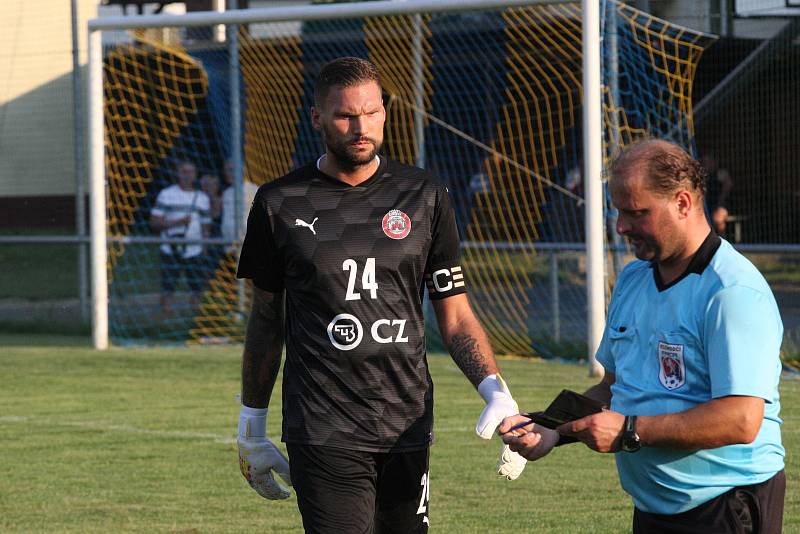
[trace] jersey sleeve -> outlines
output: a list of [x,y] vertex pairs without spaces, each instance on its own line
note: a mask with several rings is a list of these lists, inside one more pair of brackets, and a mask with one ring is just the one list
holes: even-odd
[[603,367],[606,371],[616,374],[616,363],[613,358],[612,345],[620,333],[620,327],[617,316],[619,293],[624,282],[625,274],[625,270],[620,274],[613,289],[608,311],[606,323],[601,340],[595,354],[595,358]]
[[781,368],[779,355],[783,332],[783,327],[777,307],[771,295],[746,286],[733,286],[722,290],[713,297],[708,306],[705,317],[704,344],[707,352],[712,398],[734,395],[760,397],[769,403],[775,400]]
[[448,190],[441,186],[437,191],[437,198],[432,229],[432,242],[427,259],[425,273],[425,280],[429,295],[432,300],[437,300],[460,294],[466,293],[464,274],[460,261],[460,246],[454,211]]
[[595,354],[595,358],[603,367],[608,372],[616,374],[616,368],[611,349],[611,342],[609,338],[610,328],[608,324],[606,324],[601,341]]
[[284,290],[284,273],[279,252],[276,246],[267,210],[267,205],[263,195],[260,191],[254,199],[248,218],[246,232],[240,256],[237,272],[237,278],[250,278],[257,287],[268,292],[278,292]]

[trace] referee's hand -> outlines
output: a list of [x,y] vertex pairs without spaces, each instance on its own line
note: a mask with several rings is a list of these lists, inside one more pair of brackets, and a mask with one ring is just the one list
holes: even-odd
[[561,425],[556,429],[560,434],[575,437],[593,450],[606,453],[619,451],[621,447],[621,439],[625,418],[621,413],[609,410],[604,411]]

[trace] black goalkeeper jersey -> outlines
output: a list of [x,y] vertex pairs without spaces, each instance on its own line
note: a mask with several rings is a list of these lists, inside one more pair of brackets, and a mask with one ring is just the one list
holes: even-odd
[[315,165],[306,166],[260,188],[250,211],[237,276],[252,279],[257,287],[270,292],[286,291],[286,359],[283,378],[283,441],[330,446],[369,451],[398,451],[424,448],[432,441],[433,390],[427,364],[422,303],[426,285],[431,299],[439,299],[465,292],[456,225],[448,190],[424,170],[381,158],[376,174],[355,187],[320,172]]

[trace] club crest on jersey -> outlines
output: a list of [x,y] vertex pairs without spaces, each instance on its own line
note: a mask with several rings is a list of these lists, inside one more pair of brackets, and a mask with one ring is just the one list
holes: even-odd
[[386,236],[392,239],[402,239],[409,235],[411,228],[411,220],[403,211],[396,209],[391,210],[383,217],[382,224],[383,231]]
[[669,390],[673,390],[679,388],[685,383],[686,373],[684,359],[684,345],[659,342],[658,345],[659,370],[659,379],[662,385]]

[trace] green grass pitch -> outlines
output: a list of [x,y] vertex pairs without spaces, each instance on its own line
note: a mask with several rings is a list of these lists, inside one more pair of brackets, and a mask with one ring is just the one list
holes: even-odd
[[[0,532],[173,532],[178,533],[303,532],[294,497],[282,502],[265,501],[249,488],[239,473],[234,439],[238,410],[240,347],[214,347],[158,349],[113,349],[105,353],[91,351],[83,340],[5,335],[0,340],[0,488]],[[513,482],[497,479],[494,469],[500,441],[484,442],[472,430],[483,403],[447,356],[436,354],[429,356],[436,397],[435,443],[431,459],[431,532],[451,533],[560,532],[629,532],[631,503],[619,487],[612,455],[599,455],[578,444],[563,447],[539,462],[529,463],[521,478]],[[503,371],[522,410],[541,409],[563,387],[581,390],[591,384],[584,367],[547,362],[500,359]],[[784,531],[800,532],[800,492],[797,488],[800,441],[800,381],[785,380],[781,382],[788,481]],[[278,438],[280,395],[275,391],[269,423],[270,436]]]

